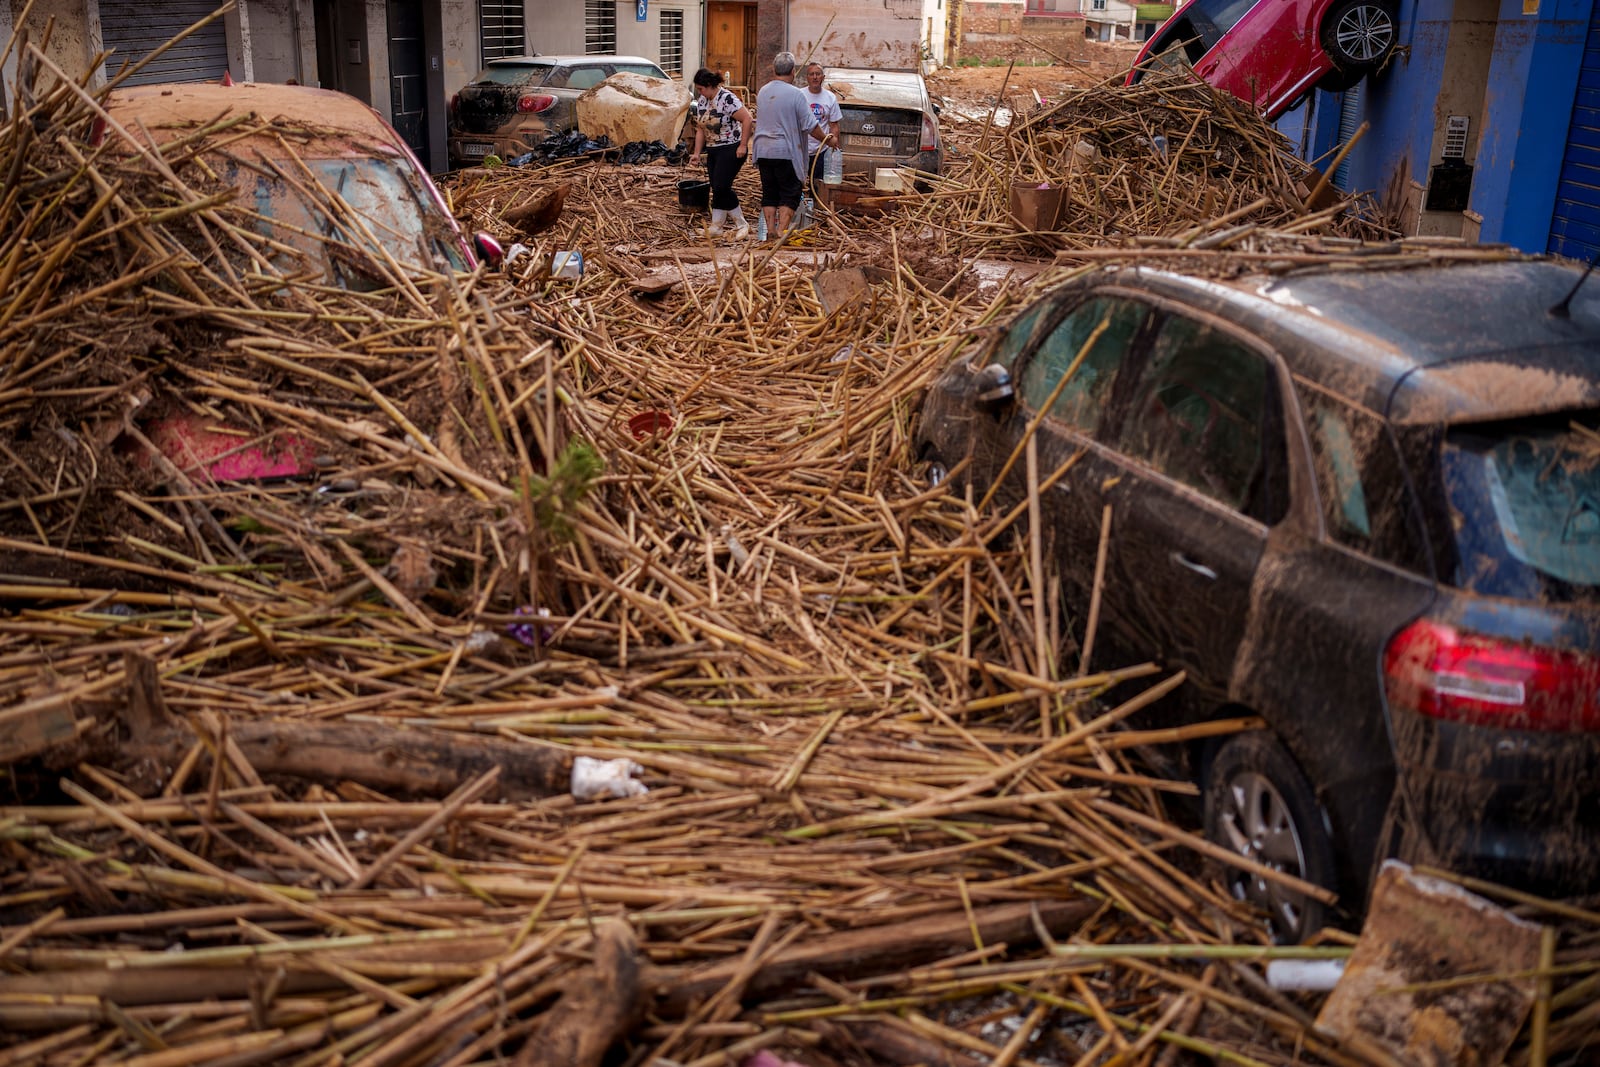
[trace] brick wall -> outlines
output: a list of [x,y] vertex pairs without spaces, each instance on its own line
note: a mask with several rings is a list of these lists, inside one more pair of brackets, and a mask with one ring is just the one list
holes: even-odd
[[962,13],[962,35],[959,57],[964,60],[1015,60],[1020,63],[1055,63],[1063,59],[1082,60],[1087,57],[1089,46],[1085,36],[1086,24],[1082,18],[1044,17],[1023,17],[1021,4],[997,3],[965,3]]

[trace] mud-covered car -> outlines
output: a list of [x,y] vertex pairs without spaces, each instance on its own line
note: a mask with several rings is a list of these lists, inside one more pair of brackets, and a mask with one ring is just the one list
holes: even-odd
[[1397,43],[1395,5],[1389,0],[1188,0],[1147,40],[1128,75],[1127,85],[1136,84],[1148,71],[1185,63],[1203,80],[1255,106],[1269,119],[1276,119],[1316,87],[1334,92],[1346,90],[1385,62]]
[[[346,94],[310,87],[263,84],[180,84],[145,85],[114,90],[105,104],[106,120],[97,124],[96,147],[117,156],[138,152],[121,131],[140,145],[163,146],[175,166],[183,163],[171,143],[185,141],[214,179],[237,190],[231,205],[246,212],[261,244],[248,267],[356,291],[391,285],[393,274],[415,267],[430,271],[467,270],[475,265],[474,255],[440,193],[405,142],[372,108]],[[310,447],[289,436],[270,446],[241,446],[241,433],[195,413],[164,418],[146,427],[149,438],[184,473],[220,480],[280,477],[310,472]]]
[[910,70],[829,67],[825,70],[824,87],[836,94],[841,108],[840,145],[844,175],[864,174],[871,178],[878,168],[906,167],[934,175],[941,172],[943,155],[938,126],[938,112],[919,71]]
[[447,153],[452,167],[476,166],[489,154],[507,159],[526,153],[550,135],[576,127],[576,99],[616,73],[626,72],[666,80],[667,76],[657,64],[641,56],[601,55],[518,56],[493,60],[450,100]]
[[[1189,683],[1138,721],[1152,727],[1259,714],[1267,728],[1184,746],[1177,754],[1202,785],[1206,835],[1241,856],[1339,893],[1344,918],[1361,913],[1376,863],[1390,854],[1556,895],[1600,889],[1600,562],[1600,284],[1565,262],[1507,257],[1504,261],[1352,270],[1314,269],[1221,282],[1144,269],[1103,269],[1041,298],[995,336],[968,349],[929,391],[917,436],[935,478],[970,456],[964,477],[991,486],[1036,420],[1044,532],[1061,572],[1070,614],[1087,615],[1105,508],[1111,515],[1096,652],[1102,666],[1154,660],[1187,672]],[[1279,938],[1300,939],[1341,914],[1313,895],[1240,868],[1228,870],[1231,891],[1266,908]],[[1027,488],[1011,473],[1001,496],[1021,500]]]

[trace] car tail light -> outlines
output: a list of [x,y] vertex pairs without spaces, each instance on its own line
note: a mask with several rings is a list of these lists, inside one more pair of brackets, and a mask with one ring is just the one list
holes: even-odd
[[931,115],[923,114],[920,150],[924,152],[937,150],[939,146],[937,120]]
[[1600,731],[1600,657],[1505,640],[1466,631],[1425,618],[1410,625],[1394,637],[1385,651],[1384,672],[1390,703],[1433,718],[1511,729],[1542,731]]
[[517,103],[517,111],[525,113],[539,113],[549,109],[556,103],[556,98],[552,95],[542,94],[520,96]]

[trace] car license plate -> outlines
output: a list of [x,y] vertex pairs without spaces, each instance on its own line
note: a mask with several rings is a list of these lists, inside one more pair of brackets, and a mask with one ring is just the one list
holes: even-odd
[[885,150],[893,149],[893,138],[888,136],[877,136],[858,134],[846,134],[844,140],[845,144],[855,147]]
[[489,144],[475,143],[464,143],[462,146],[462,151],[465,156],[472,156],[483,157],[492,153],[493,146]]

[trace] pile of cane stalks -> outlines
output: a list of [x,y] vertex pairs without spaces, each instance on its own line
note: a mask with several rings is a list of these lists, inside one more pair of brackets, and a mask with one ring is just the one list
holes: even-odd
[[[762,1050],[805,1063],[1369,1063],[1313,1030],[1314,1000],[1273,992],[1260,977],[1264,960],[1348,955],[1348,934],[1285,948],[1205,876],[1206,846],[1167,817],[1195,788],[1150,777],[1124,758],[1131,748],[1253,727],[1247,719],[1161,735],[1126,727],[1133,714],[1183,683],[1147,665],[1085,674],[1020,505],[993,507],[920,479],[912,439],[920,392],[960,345],[1033,292],[1019,282],[983,287],[957,261],[971,248],[902,204],[884,221],[835,219],[811,247],[720,252],[672,202],[670,167],[475,175],[451,185],[458,214],[486,225],[551,182],[572,185],[561,220],[535,246],[588,250],[584,277],[431,270],[369,255],[361,293],[282,268],[195,141],[157,152],[95,134],[103,97],[23,45],[21,103],[0,132],[0,736],[11,756],[0,834],[0,1061],[8,1064],[742,1064]],[[316,474],[277,483],[218,483],[155,458],[143,427],[174,411],[215,420],[266,446],[287,437],[316,444]],[[1559,930],[1554,983],[1515,1055],[1542,1063],[1593,1041],[1598,915],[1528,898],[1517,906]],[[875,267],[869,294],[825,314],[810,277],[853,258]],[[570,786],[579,756],[631,770],[617,796],[578,800]],[[648,296],[639,281],[666,262],[684,279]]]

